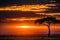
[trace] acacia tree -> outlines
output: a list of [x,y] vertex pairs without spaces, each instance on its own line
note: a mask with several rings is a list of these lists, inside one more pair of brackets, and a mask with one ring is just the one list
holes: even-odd
[[48,18],[38,19],[34,22],[37,23],[42,24],[48,26],[48,37],[50,37],[50,27],[51,23],[55,24],[60,23],[60,20],[58,20],[54,17],[46,17]]

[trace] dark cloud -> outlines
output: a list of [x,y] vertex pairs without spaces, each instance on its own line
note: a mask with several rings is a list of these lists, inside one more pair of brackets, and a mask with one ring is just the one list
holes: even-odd
[[[45,13],[60,13],[60,9],[56,8],[58,9],[54,9],[53,8],[49,9],[46,9],[46,11],[42,11]],[[43,12],[41,12],[41,13],[42,13]]]
[[50,0],[17,0],[17,4],[45,4],[50,2]]
[[33,12],[28,12],[16,11],[0,11],[0,18],[14,18],[25,17],[39,17],[41,15],[36,14]]
[[6,6],[15,5],[16,5],[16,0],[0,0],[0,7]]
[[49,0],[0,0],[0,7],[3,6],[15,5],[19,5],[26,4],[42,4],[49,3],[51,1]]
[[55,0],[56,2],[56,3],[60,4],[60,0]]
[[[0,0],[0,7],[3,6],[5,6],[16,5],[28,4],[45,4],[48,3],[46,4],[51,3],[50,1],[52,0]],[[55,0],[56,2],[54,3],[60,3],[60,0]]]

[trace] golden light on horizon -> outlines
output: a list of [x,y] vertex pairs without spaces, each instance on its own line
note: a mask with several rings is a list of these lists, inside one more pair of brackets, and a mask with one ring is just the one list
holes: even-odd
[[23,26],[19,25],[21,26],[17,26],[14,28],[23,28],[21,29],[26,28],[30,29],[31,27],[31,29],[34,28],[40,28],[40,27],[29,25],[21,25]]
[[45,11],[47,7],[48,8],[51,8],[47,6],[49,5],[41,5],[37,4],[35,5],[27,5],[15,6],[17,5],[13,6],[1,7],[0,10],[3,11],[3,10],[6,11],[31,11],[36,12]]
[[6,22],[7,21],[23,21],[30,20],[34,20],[39,19],[39,17],[33,18],[22,17],[20,18],[6,18],[3,20],[1,20]]
[[30,26],[15,26],[18,28],[30,28]]
[[[32,25],[28,24],[30,22],[23,24],[25,23],[18,23],[17,24],[15,23],[10,24],[12,23],[9,24],[9,23],[5,25],[6,24],[2,25],[2,30],[0,34],[1,36],[1,34],[4,35],[4,34],[7,35],[12,35],[10,34],[15,35],[19,35],[17,36],[21,35],[25,36],[30,35],[41,34],[48,33],[48,27],[44,25],[39,25],[39,26],[35,24],[36,25]],[[51,25],[51,32],[56,31],[55,34],[56,32],[60,33],[60,32],[58,32],[60,28],[60,25]],[[32,24],[32,23],[31,22],[31,24]],[[19,25],[18,26],[18,24],[19,24]],[[3,31],[3,32],[2,33],[2,31]]]

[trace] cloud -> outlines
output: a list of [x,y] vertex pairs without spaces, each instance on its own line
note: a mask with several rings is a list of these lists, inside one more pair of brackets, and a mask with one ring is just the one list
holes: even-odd
[[53,16],[56,15],[60,15],[60,13],[37,13],[35,14],[44,15],[49,15]]
[[6,18],[3,20],[1,21],[23,21],[32,20],[36,20],[41,18],[37,17],[29,18],[25,17],[21,17],[19,18]]
[[16,11],[0,11],[0,18],[15,18],[26,17],[40,17],[40,15],[36,14],[33,12],[28,12]]
[[46,5],[41,5],[38,4],[34,5],[27,5],[15,6],[17,5],[13,6],[1,7],[0,10],[1,10],[4,11],[2,10],[8,11],[6,10],[10,11],[12,10],[13,11],[28,11],[37,12],[44,11],[48,8],[50,8]]

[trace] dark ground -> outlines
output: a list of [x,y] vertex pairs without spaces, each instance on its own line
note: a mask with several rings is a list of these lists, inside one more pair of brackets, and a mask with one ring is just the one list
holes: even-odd
[[19,37],[16,36],[14,37],[10,36],[12,37],[6,36],[7,37],[3,36],[5,37],[0,36],[0,40],[60,40],[60,37],[21,37],[17,36]]

